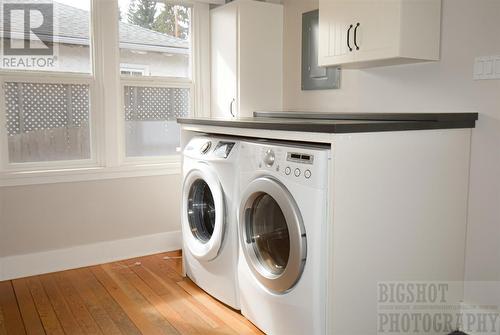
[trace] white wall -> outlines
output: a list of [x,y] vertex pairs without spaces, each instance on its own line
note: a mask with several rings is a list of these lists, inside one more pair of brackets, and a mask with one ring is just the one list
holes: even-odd
[[180,175],[168,175],[165,176],[140,177],[79,182],[7,187],[0,188],[0,264],[2,257],[30,254],[35,254],[46,251],[90,245],[101,242],[105,242],[180,231],[180,204],[181,182]]
[[[470,281],[479,280],[500,281],[500,81],[472,81],[473,59],[477,56],[500,55],[500,0],[443,0],[442,51],[441,62],[357,70],[346,70],[342,72],[342,86],[340,90],[317,91],[300,91],[300,78],[301,13],[318,8],[317,0],[284,0],[285,13],[284,60],[284,109],[291,110],[329,112],[443,112],[476,111],[480,113],[480,119],[473,133],[469,215],[465,278]],[[478,297],[468,294],[467,300],[480,302]],[[500,305],[500,295],[496,303]]]

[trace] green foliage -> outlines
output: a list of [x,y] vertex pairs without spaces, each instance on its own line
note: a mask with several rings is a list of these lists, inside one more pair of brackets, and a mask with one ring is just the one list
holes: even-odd
[[161,12],[157,15],[157,4],[162,2],[159,0],[132,0],[130,3],[127,14],[127,21],[132,24],[136,25],[182,39],[188,39],[190,26],[190,8],[180,5],[173,4],[165,0],[163,0],[163,4]]
[[143,28],[152,29],[155,19],[157,0],[132,0],[130,3],[127,15],[127,18],[129,23],[143,27]]
[[169,35],[183,39],[187,39],[189,35],[190,15],[190,9],[184,6],[171,4],[166,1],[164,3],[164,9],[156,19],[153,25],[153,29],[157,31],[165,33]]

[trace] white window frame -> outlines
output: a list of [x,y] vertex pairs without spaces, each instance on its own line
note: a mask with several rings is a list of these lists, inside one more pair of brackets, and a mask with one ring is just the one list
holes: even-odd
[[[0,70],[0,82],[2,90],[0,96],[0,187],[9,186],[131,177],[172,174],[181,174],[180,155],[156,157],[125,157],[125,115],[123,111],[123,89],[124,85],[146,86],[181,87],[190,89],[190,103],[192,116],[208,116],[210,103],[209,18],[209,3],[204,0],[195,1],[189,0],[174,1],[174,3],[189,5],[192,9],[191,36],[192,40],[191,69],[192,78],[154,77],[137,77],[120,74],[118,12],[117,0],[91,0],[91,62],[93,69],[92,74],[86,74],[62,72],[20,71]],[[53,83],[90,84],[90,120],[91,158],[87,160],[54,161],[26,163],[9,163],[5,123],[6,117],[3,89],[4,81],[24,81],[22,80],[44,83]]]
[[[8,136],[3,125],[2,138],[2,156],[6,158],[1,160],[2,166],[2,170],[7,172],[44,170],[54,168],[66,168],[89,167],[98,165],[98,154],[99,150],[97,143],[99,122],[96,121],[99,119],[96,102],[92,98],[96,93],[95,81],[92,75],[81,75],[64,73],[60,74],[54,73],[48,73],[43,76],[35,76],[32,72],[18,73],[15,75],[0,75],[0,83],[3,92],[6,82],[29,83],[58,84],[81,84],[89,86],[89,119],[90,135],[89,133],[90,159],[53,161],[45,161],[14,163],[9,162],[8,153]],[[6,111],[5,107],[4,94],[1,94],[0,101],[1,105],[0,110],[0,120],[1,124],[6,125]]]
[[194,44],[196,40],[194,31],[195,25],[195,13],[197,9],[196,3],[191,1],[172,1],[172,3],[191,7],[191,17],[190,28],[191,38],[189,66],[190,72],[188,77],[149,76],[141,77],[136,77],[128,75],[120,75],[120,109],[122,113],[120,120],[121,127],[119,132],[122,146],[119,151],[121,153],[120,160],[121,165],[129,166],[132,165],[142,165],[150,163],[155,164],[180,162],[180,155],[160,156],[126,157],[126,140],[125,135],[124,88],[126,86],[154,87],[177,88],[188,88],[190,91],[190,99],[191,115],[196,115],[195,108],[195,104],[193,98],[195,90],[194,81],[195,83],[195,59],[193,51],[196,48]]

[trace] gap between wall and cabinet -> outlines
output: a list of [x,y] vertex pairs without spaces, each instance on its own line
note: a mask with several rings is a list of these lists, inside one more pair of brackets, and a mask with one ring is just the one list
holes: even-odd
[[182,245],[182,236],[181,231],[173,231],[124,239],[101,242],[73,247],[21,255],[17,255],[0,258],[0,281],[7,280],[65,270],[94,265],[165,252],[181,249]]

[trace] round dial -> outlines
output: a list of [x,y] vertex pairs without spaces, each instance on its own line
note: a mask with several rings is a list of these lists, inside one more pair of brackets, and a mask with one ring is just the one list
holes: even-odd
[[210,149],[212,145],[212,142],[210,141],[206,141],[208,142],[205,142],[202,146],[200,150],[201,154],[206,154]]
[[273,165],[275,161],[275,154],[273,150],[269,149],[270,150],[267,150],[264,156],[263,161],[266,166],[269,167],[273,166]]

